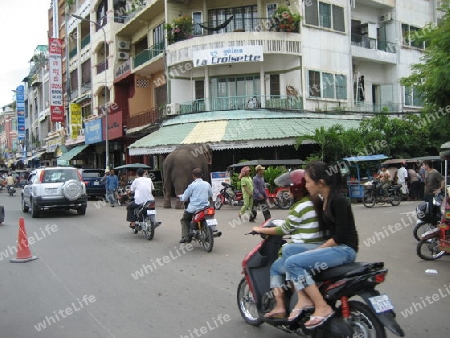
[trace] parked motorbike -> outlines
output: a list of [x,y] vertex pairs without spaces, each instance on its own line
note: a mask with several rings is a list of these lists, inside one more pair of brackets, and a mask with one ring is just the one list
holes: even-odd
[[7,187],[7,191],[9,195],[10,196],[14,196],[14,195],[16,192],[16,190],[14,186],[11,185]]
[[446,224],[444,223],[428,231],[422,235],[421,239],[417,245],[417,254],[421,259],[428,260],[436,260],[440,258],[445,254],[450,252],[450,224]]
[[[286,332],[314,338],[323,337],[329,338],[336,337],[359,337],[363,338],[376,337],[386,337],[385,326],[396,335],[403,337],[405,333],[396,321],[393,306],[388,296],[375,289],[377,285],[384,282],[388,271],[382,262],[371,263],[355,262],[313,273],[313,278],[317,283],[320,291],[326,301],[335,311],[335,315],[328,320],[322,325],[314,329],[306,329],[304,323],[309,320],[313,310],[307,311],[298,318],[293,321],[275,318],[265,318],[264,313],[268,312],[274,308],[274,298],[270,289],[270,268],[272,264],[278,257],[279,250],[284,242],[282,236],[274,235],[260,235],[263,239],[245,258],[242,263],[244,277],[239,284],[237,291],[237,304],[241,315],[248,324],[256,326],[266,323]],[[288,286],[285,295],[288,306],[286,313],[290,313],[297,302],[297,292]],[[273,222],[269,220],[262,226],[274,226]],[[361,300],[348,300],[354,297],[360,297]],[[247,234],[257,234],[252,231]]]
[[136,235],[140,231],[143,233],[147,240],[152,240],[155,233],[155,229],[162,223],[156,220],[155,200],[151,200],[141,205],[134,210],[136,218],[135,227],[133,230]]
[[268,201],[281,209],[285,210],[290,208],[293,204],[294,202],[293,197],[290,193],[289,187],[278,187],[272,194],[266,187],[266,194],[268,197]]
[[380,181],[374,180],[370,185],[364,185],[365,192],[363,198],[363,203],[365,207],[370,208],[377,204],[384,204],[389,203],[393,206],[398,206],[402,199],[400,190],[402,185],[393,185],[388,188],[388,196],[386,197],[383,190],[381,188],[382,185]]
[[436,195],[433,199],[432,205],[428,202],[421,202],[416,208],[416,213],[417,219],[416,224],[413,230],[413,235],[416,240],[420,241],[423,234],[427,232],[436,228],[440,222],[442,218],[442,213],[441,209],[442,201],[443,200],[442,195]]
[[222,236],[222,232],[218,231],[217,228],[218,223],[215,217],[215,211],[214,207],[207,207],[203,209],[198,211],[194,214],[190,223],[189,229],[189,233],[190,239],[195,241],[202,245],[203,249],[207,252],[211,252],[213,248],[214,242],[214,238]]
[[214,203],[214,207],[216,210],[220,210],[222,206],[223,205],[227,203],[231,206],[241,206],[244,204],[242,192],[233,190],[232,186],[225,182],[220,183],[223,187],[218,194]]

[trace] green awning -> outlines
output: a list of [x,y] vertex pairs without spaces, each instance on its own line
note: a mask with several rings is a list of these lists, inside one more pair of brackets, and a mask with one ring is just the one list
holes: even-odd
[[85,145],[80,145],[73,148],[67,152],[61,155],[57,160],[57,165],[62,166],[68,166],[71,159],[77,155],[87,147],[90,145],[88,144],[83,144]]
[[203,144],[208,143],[213,150],[233,149],[263,147],[272,147],[288,145],[294,145],[299,136],[313,136],[316,128],[324,127],[328,128],[335,124],[340,124],[346,129],[359,127],[359,120],[337,118],[314,118],[303,116],[299,114],[280,114],[267,112],[262,114],[248,113],[250,114],[241,113],[240,118],[231,119],[209,120],[203,115],[203,121],[192,116],[182,117],[188,119],[176,124],[175,119],[169,120],[158,130],[144,137],[129,146],[129,155],[158,154],[169,153],[178,146],[184,144]]

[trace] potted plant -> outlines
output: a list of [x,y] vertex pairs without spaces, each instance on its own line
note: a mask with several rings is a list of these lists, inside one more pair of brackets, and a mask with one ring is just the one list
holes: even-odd
[[275,12],[272,17],[272,29],[282,32],[299,32],[299,25],[301,18],[300,14],[292,12],[290,8],[286,6],[279,6]]
[[173,20],[172,24],[166,24],[167,35],[169,44],[188,39],[192,37],[193,27],[193,21],[189,16],[185,15]]

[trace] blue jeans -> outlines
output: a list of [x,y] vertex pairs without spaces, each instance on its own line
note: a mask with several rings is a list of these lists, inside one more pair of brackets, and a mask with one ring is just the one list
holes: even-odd
[[321,243],[287,243],[282,246],[282,254],[272,265],[270,269],[270,288],[280,288],[284,285],[286,272],[285,263],[286,259],[293,255],[301,253],[305,251],[311,250],[321,245]]
[[114,205],[115,201],[115,190],[107,189],[106,190],[106,197],[107,201],[109,201],[111,205]]
[[354,261],[356,257],[356,252],[351,248],[342,244],[341,245],[313,250],[308,251],[288,257],[285,262],[286,272],[286,279],[293,281],[295,288],[299,291],[315,283],[310,273],[314,275],[329,268],[338,266],[346,263],[350,263]]

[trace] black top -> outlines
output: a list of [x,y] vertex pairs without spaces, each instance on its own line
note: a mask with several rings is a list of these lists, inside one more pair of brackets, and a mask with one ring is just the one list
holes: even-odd
[[358,250],[358,234],[355,225],[354,216],[351,207],[346,198],[341,194],[337,194],[330,197],[329,209],[325,212],[322,213],[323,217],[321,217],[321,226],[323,230],[324,237],[326,240],[333,238],[336,243],[346,245],[352,248],[357,252]]

